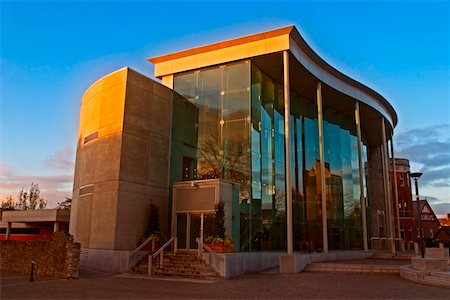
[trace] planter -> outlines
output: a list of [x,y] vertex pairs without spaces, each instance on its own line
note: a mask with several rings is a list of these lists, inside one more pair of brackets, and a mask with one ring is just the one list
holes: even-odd
[[210,243],[205,243],[205,245],[209,247],[212,250],[217,253],[233,253],[234,251],[234,244],[226,245],[219,243],[214,244]]

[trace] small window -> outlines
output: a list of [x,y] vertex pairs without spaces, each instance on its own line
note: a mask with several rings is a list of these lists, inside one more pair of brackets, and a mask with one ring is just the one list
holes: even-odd
[[401,187],[404,187],[405,185],[405,174],[403,173],[398,174],[400,175],[400,180],[399,180],[400,182],[399,183]]
[[88,135],[84,138],[84,144],[88,143],[89,142],[98,138],[98,131],[97,131],[95,132],[94,132]]
[[89,185],[81,187],[80,186],[79,192],[79,196],[88,194],[92,194],[94,190],[94,185]]

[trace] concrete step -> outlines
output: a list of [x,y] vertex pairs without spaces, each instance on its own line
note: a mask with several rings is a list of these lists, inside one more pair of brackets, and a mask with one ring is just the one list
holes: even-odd
[[338,272],[347,273],[372,274],[400,274],[400,266],[394,265],[387,265],[365,264],[341,264],[335,263],[313,263],[308,265],[305,269],[306,272],[319,272],[334,273]]
[[170,277],[195,278],[193,279],[206,279],[210,280],[213,279],[217,279],[221,278],[214,273],[202,274],[204,273],[192,272],[175,272],[164,270],[157,270],[152,273],[152,275]]
[[[156,276],[189,278],[194,279],[215,280],[220,279],[220,275],[217,274],[214,269],[208,266],[202,261],[197,258],[196,253],[188,252],[179,252],[175,253],[170,253],[164,254],[163,263],[163,267],[160,269],[160,258],[158,257],[153,260],[152,271],[152,275]],[[148,255],[140,261],[132,271],[136,274],[148,275]]]

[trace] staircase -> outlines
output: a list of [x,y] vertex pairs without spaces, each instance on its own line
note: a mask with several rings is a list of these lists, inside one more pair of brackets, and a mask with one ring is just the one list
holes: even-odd
[[[152,276],[195,279],[208,280],[217,280],[221,278],[219,274],[212,268],[206,265],[202,260],[198,259],[196,252],[182,251],[177,251],[176,253],[168,252],[164,252],[163,266],[160,269],[160,260],[159,256],[153,260],[152,267]],[[145,256],[133,269],[133,273],[147,275],[148,271],[148,256]]]

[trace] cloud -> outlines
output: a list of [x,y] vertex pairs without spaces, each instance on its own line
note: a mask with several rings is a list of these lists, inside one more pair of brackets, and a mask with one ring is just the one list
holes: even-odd
[[450,124],[440,124],[442,125],[430,126],[422,128],[417,128],[398,134],[395,142],[397,146],[396,157],[403,157],[410,160],[411,165],[420,166],[420,170],[411,170],[423,172],[423,174],[420,180],[421,186],[428,186],[438,188],[450,188]]
[[32,183],[38,184],[41,192],[41,196],[48,201],[47,207],[50,208],[56,207],[58,203],[64,201],[66,197],[71,197],[72,193],[73,179],[73,150],[66,148],[64,148],[49,157],[42,165],[47,168],[59,170],[60,174],[44,175],[21,174],[4,164],[0,164],[0,201],[4,200],[8,195],[12,195],[15,200],[22,189],[28,190]]
[[425,197],[430,205],[432,207],[433,211],[438,218],[443,218],[446,214],[450,212],[450,202],[446,201],[443,201],[435,197],[431,196],[425,196]]
[[59,169],[67,171],[73,171],[74,169],[74,162],[75,156],[73,148],[69,147],[65,147],[52,155],[44,162],[44,167],[52,169]]

